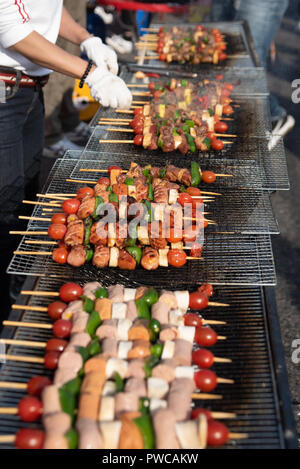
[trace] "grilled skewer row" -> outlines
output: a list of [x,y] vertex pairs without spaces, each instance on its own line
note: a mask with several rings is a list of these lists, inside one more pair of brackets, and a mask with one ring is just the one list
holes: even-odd
[[161,148],[163,152],[170,152],[177,149],[183,154],[196,152],[196,150],[205,151],[212,149],[220,151],[223,147],[223,141],[216,138],[215,132],[225,132],[228,128],[227,123],[219,121],[222,114],[229,115],[233,114],[233,108],[229,105],[231,101],[229,97],[234,85],[228,83],[222,86],[219,82],[212,82],[204,80],[205,86],[199,88],[186,80],[177,81],[173,79],[162,86],[152,83],[148,86],[153,94],[152,102],[134,110],[135,117],[130,124],[136,134],[134,141],[135,145],[140,145],[151,150]]
[[[120,314],[120,306],[135,301],[137,312],[141,313],[140,304],[144,302],[144,308],[152,309],[152,313],[161,317],[175,310],[183,316],[187,310],[190,297],[189,292],[162,292],[159,299],[156,290],[143,287],[139,289],[125,289],[120,285],[104,288],[96,281],[81,287],[64,285],[60,291],[63,299],[76,298],[67,305],[62,315],[72,319],[70,342],[58,358],[58,365],[53,384],[42,377],[34,378],[27,388],[36,396],[42,394],[42,402],[36,397],[23,398],[19,405],[19,416],[26,421],[34,421],[43,414],[44,432],[37,435],[39,441],[34,447],[53,449],[79,448],[84,449],[121,448],[125,449],[160,448],[198,448],[206,446],[207,440],[206,418],[210,419],[208,411],[194,410],[190,416],[191,395],[195,384],[199,385],[200,378],[187,366],[177,366],[174,376],[167,377],[166,371],[170,365],[165,357],[167,340],[163,346],[156,342],[160,322],[152,318],[152,326],[148,330],[143,319],[137,318],[130,329],[124,317],[118,323],[119,349],[125,350],[126,338],[133,338],[135,355],[128,356],[129,362],[117,357],[114,348],[113,327],[106,318],[100,327],[93,316],[97,308],[96,302],[106,300],[106,306],[101,308],[102,313],[108,312],[107,301]],[[188,326],[178,326],[185,328],[185,339],[176,339],[174,344],[177,349],[175,364],[190,365],[192,357],[191,335]],[[22,448],[33,447],[27,444],[31,430],[27,429],[27,433],[21,430],[17,436],[16,445]],[[168,439],[160,432],[160,420],[167,417],[171,428],[172,437]],[[207,297],[212,293],[211,286],[205,285],[199,293]],[[79,401],[76,424],[74,425],[77,394],[79,394]],[[186,418],[199,419],[201,414],[200,421],[193,423]],[[197,431],[203,432],[206,436],[199,439]],[[78,300],[80,292],[84,293],[83,300]],[[221,426],[228,439],[228,431]],[[151,330],[152,336],[145,336]],[[142,353],[146,349],[152,353]],[[127,303],[119,302],[128,299]],[[101,342],[101,355],[99,338]]]
[[160,54],[160,60],[168,62],[190,63],[196,65],[203,63],[210,63],[217,64],[221,61],[225,60],[227,56],[225,52],[226,48],[221,32],[217,29],[208,29],[201,25],[197,25],[195,29],[185,28],[175,26],[171,29],[161,28],[158,34],[157,52]]

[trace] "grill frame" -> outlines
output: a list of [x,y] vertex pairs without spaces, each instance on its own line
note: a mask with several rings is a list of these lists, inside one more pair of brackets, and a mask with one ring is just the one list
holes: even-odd
[[[233,386],[219,385],[215,393],[224,395],[221,401],[205,401],[201,406],[218,410],[237,412],[238,416],[236,420],[228,422],[231,431],[249,432],[249,439],[230,442],[226,445],[226,449],[292,449],[298,447],[291,403],[287,383],[287,378],[279,329],[277,325],[277,314],[274,299],[274,289],[257,287],[246,288],[216,287],[215,301],[231,302],[232,308],[207,308],[204,313],[205,318],[224,319],[228,321],[228,325],[215,327],[218,332],[227,335],[227,341],[218,343],[211,349],[216,356],[229,356],[234,359],[232,364],[214,366],[215,371],[224,377],[237,379]],[[42,365],[26,366],[9,362],[0,369],[0,379],[25,382],[36,373],[51,375]],[[29,329],[4,327],[1,337],[37,340],[47,340],[51,335],[50,331],[32,334]],[[57,291],[63,280],[54,279],[28,278],[23,288]],[[20,320],[48,322],[47,313],[27,312],[12,310],[9,320]],[[18,424],[17,416],[6,416],[0,419],[0,434],[12,433],[20,426],[37,426],[37,424]],[[0,406],[15,406],[21,397],[25,395],[24,391],[0,390]],[[40,349],[26,351],[23,347],[9,346],[6,352],[16,354],[42,356],[44,352]],[[19,297],[18,304],[47,305],[51,298],[27,297]],[[239,381],[241,367],[248,370],[243,382]],[[0,445],[0,449],[12,447],[8,445]],[[126,286],[132,286],[131,282],[126,282]],[[258,393],[257,386],[262,386]]]

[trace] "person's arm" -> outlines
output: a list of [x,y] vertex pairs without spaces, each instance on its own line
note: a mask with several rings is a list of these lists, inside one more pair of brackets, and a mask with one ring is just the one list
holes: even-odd
[[39,65],[75,78],[81,78],[85,71],[87,66],[87,62],[76,56],[69,54],[59,47],[53,44],[38,33],[34,31],[23,39],[10,47],[10,49],[24,56],[33,62]]
[[82,42],[90,37],[93,37],[89,32],[75,21],[64,7],[63,7],[60,27],[59,36],[79,46]]

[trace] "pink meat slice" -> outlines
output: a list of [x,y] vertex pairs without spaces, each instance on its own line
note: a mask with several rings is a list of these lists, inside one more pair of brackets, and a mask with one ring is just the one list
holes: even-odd
[[55,385],[50,385],[45,387],[42,393],[43,412],[43,416],[44,415],[55,413],[61,411],[61,407],[58,389],[59,388]]
[[195,386],[193,380],[188,378],[177,378],[172,382],[169,393],[167,401],[168,403],[168,407],[174,414],[176,421],[182,421],[188,418],[190,412],[191,404],[191,396]]
[[116,418],[119,418],[123,413],[128,412],[133,412],[138,411],[139,405],[139,400],[138,395],[132,392],[121,392],[116,394],[115,401],[115,412]]
[[122,303],[124,300],[124,288],[122,285],[118,284],[117,284],[113,286],[110,286],[107,288],[108,292],[108,298],[114,303]]
[[127,378],[131,378],[132,377],[144,379],[146,375],[144,368],[145,363],[144,360],[140,359],[134,359],[129,361],[128,365],[127,374]]
[[74,351],[70,351],[66,349],[65,349],[63,353],[61,355],[59,359],[58,366],[59,369],[70,369],[77,373],[79,372],[83,365],[83,360],[80,354]]
[[84,332],[89,318],[89,314],[85,312],[75,312],[72,319],[72,333],[83,332]]
[[129,379],[128,379],[125,386],[125,392],[130,393],[130,392],[134,393],[139,397],[146,397],[147,395],[146,383],[144,379],[140,378],[133,377]]
[[169,320],[169,313],[170,307],[167,303],[158,301],[158,302],[153,305],[151,309],[152,318],[157,320],[162,324],[168,324]]
[[176,420],[173,412],[169,409],[158,409],[154,414],[152,419],[155,435],[156,449],[179,449],[180,447],[176,435],[175,428],[175,424]]
[[91,338],[89,334],[85,332],[80,332],[78,333],[72,333],[70,339],[70,344],[76,346],[88,347],[86,346],[91,342]]
[[44,415],[43,418],[43,425],[45,429],[47,434],[55,433],[59,435],[63,435],[70,429],[71,425],[71,417],[67,414],[63,412],[55,412],[57,413]]
[[94,301],[96,298],[94,294],[95,291],[101,287],[101,285],[99,282],[95,281],[96,282],[89,282],[84,285],[83,290],[83,295],[90,299]]
[[175,378],[175,373],[176,363],[174,359],[169,359],[165,360],[162,360],[158,365],[153,368],[152,372],[152,376],[155,377],[163,379],[169,383],[173,381]]
[[66,368],[60,369],[58,368],[55,373],[54,380],[54,384],[55,384],[60,387],[62,386],[69,381],[70,381],[76,378],[77,374],[77,372],[71,369],[64,369]]
[[191,366],[192,350],[193,345],[191,342],[181,339],[176,339],[175,342],[174,358],[176,362],[177,366]]
[[164,342],[168,340],[170,341],[174,341],[177,338],[178,332],[177,328],[174,326],[170,326],[166,324],[162,326],[159,337],[160,341]]
[[70,319],[70,314],[71,316],[71,317],[76,313],[82,313],[84,312],[83,308],[83,304],[81,300],[76,300],[71,302],[70,302],[65,310],[62,315],[62,319]]
[[137,311],[137,307],[135,301],[136,300],[131,300],[127,302],[127,311],[126,318],[130,319],[133,323],[138,316]]
[[100,325],[96,331],[96,334],[99,338],[101,340],[105,338],[113,338],[117,339],[117,320],[115,319],[111,319],[109,320],[104,320],[101,325]]
[[171,310],[172,309],[176,309],[178,306],[176,297],[174,293],[170,291],[164,290],[163,289],[159,298],[159,302],[163,302],[168,304]]
[[101,346],[101,348],[104,355],[107,355],[108,358],[116,358],[118,355],[118,343],[116,339],[114,338],[106,338],[102,341]]
[[50,434],[46,434],[46,437],[44,441],[43,449],[69,449],[68,443],[66,438],[62,435],[52,433]]
[[79,418],[76,423],[76,428],[79,433],[79,442],[78,449],[103,449],[103,441],[97,422],[93,420],[85,418]]

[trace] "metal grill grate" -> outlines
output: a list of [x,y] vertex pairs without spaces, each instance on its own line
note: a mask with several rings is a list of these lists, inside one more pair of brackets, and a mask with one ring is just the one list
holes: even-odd
[[[263,291],[259,288],[241,288],[215,287],[214,300],[229,303],[231,308],[207,308],[204,313],[204,318],[224,320],[228,322],[227,326],[220,326],[216,327],[217,332],[227,336],[227,340],[217,343],[212,350],[216,356],[230,357],[233,364],[214,364],[214,371],[223,377],[235,379],[235,384],[231,386],[219,385],[215,393],[222,394],[223,399],[219,401],[205,401],[200,405],[218,411],[229,411],[238,413],[237,419],[227,422],[231,432],[248,432],[249,438],[245,440],[231,441],[226,448],[244,449],[265,448],[285,448],[284,431],[278,403],[278,397],[275,383],[276,379],[272,357],[269,348],[268,333],[266,325],[266,312]],[[0,372],[0,380],[26,382],[35,374],[50,375],[41,365],[30,365],[7,362]],[[2,336],[26,340],[46,341],[52,336],[50,331],[32,330],[20,327],[14,330],[14,335],[12,328],[5,328]],[[21,424],[16,416],[2,416],[0,423],[0,434],[15,433],[21,425],[26,427],[33,424]],[[50,322],[46,313],[14,311],[10,319],[15,320],[21,319],[25,321]],[[26,393],[19,391],[1,390],[0,395],[0,406],[16,406],[19,400]],[[50,291],[57,291],[63,281],[48,278],[40,280],[36,289]],[[34,352],[25,348],[10,346],[6,353],[42,356],[43,350]],[[52,299],[43,297],[30,297],[29,304],[34,305],[46,306]],[[100,275],[97,279],[107,285],[107,280]],[[124,284],[132,287],[132,282],[124,280]],[[1,449],[10,446],[1,445]]]
[[[230,57],[219,66],[208,64],[201,64],[197,66],[189,64],[181,64],[171,63],[171,64],[157,60],[147,60],[146,63],[156,67],[166,68],[176,70],[180,70],[187,69],[192,72],[196,72],[203,69],[222,69],[222,65],[229,67],[253,67],[258,65],[258,60],[255,52],[252,46],[252,40],[249,34],[248,29],[242,22],[232,22],[228,23],[224,22],[218,22],[216,23],[203,23],[203,25],[209,28],[218,28],[226,36],[227,48],[226,52]],[[152,27],[157,28],[161,26],[165,27],[165,24],[153,24]],[[182,24],[179,26],[184,26],[191,27],[191,24]]]
[[111,139],[124,140],[128,140],[128,134],[121,133],[112,135],[106,131],[104,127],[99,126],[94,129],[86,148],[82,155],[82,159],[92,159],[91,155],[97,156],[97,153],[123,154],[126,159],[130,154],[130,158],[134,155],[146,156],[149,163],[160,158],[174,162],[176,158],[184,161],[192,159],[198,161],[200,165],[208,160],[217,160],[221,163],[226,158],[228,163],[231,159],[231,164],[244,162],[251,164],[253,160],[257,163],[259,168],[261,181],[261,188],[267,190],[289,190],[288,172],[283,143],[282,139],[271,152],[268,149],[268,139],[260,137],[240,137],[233,139],[233,143],[229,145],[225,145],[222,151],[197,152],[183,156],[178,152],[164,153],[159,150],[151,151],[138,147],[133,144],[111,143],[99,143],[99,140]]
[[[237,134],[239,139],[246,136],[265,137],[270,134],[271,127],[271,123],[269,111],[269,99],[266,97],[254,97],[250,98],[240,97],[236,104],[241,107],[236,108],[233,116],[234,120],[227,122],[228,126],[228,134]],[[124,113],[120,114],[109,108],[99,108],[93,119],[93,125],[99,125],[99,119],[102,118],[124,118],[133,119],[133,115]],[[118,139],[121,133],[113,132],[109,132],[107,137],[104,132],[105,138],[114,139]],[[131,134],[127,134],[124,132],[123,138],[127,139],[131,138]],[[146,98],[137,96],[138,100],[148,102]],[[96,148],[90,148],[90,142],[85,150],[93,150]],[[117,123],[115,125],[117,128]]]
[[[49,277],[69,277],[73,275],[79,279],[86,278],[95,278],[100,275],[111,283],[118,281],[122,282],[127,279],[137,284],[141,284],[141,276],[144,284],[165,286],[170,285],[171,280],[174,284],[190,284],[192,278],[196,278],[201,282],[208,282],[223,285],[276,285],[275,269],[270,239],[269,235],[237,235],[206,233],[203,251],[203,260],[188,260],[186,264],[179,269],[173,268],[161,268],[157,271],[146,271],[140,267],[132,271],[123,271],[117,268],[105,268],[100,270],[91,264],[86,264],[76,270],[68,265],[60,265],[53,262],[50,255],[15,255],[10,263],[7,272],[11,274],[30,275],[41,275]],[[37,241],[40,236],[24,236],[18,247],[18,251],[27,251],[50,252],[52,248],[33,244],[26,244],[25,241]]]

